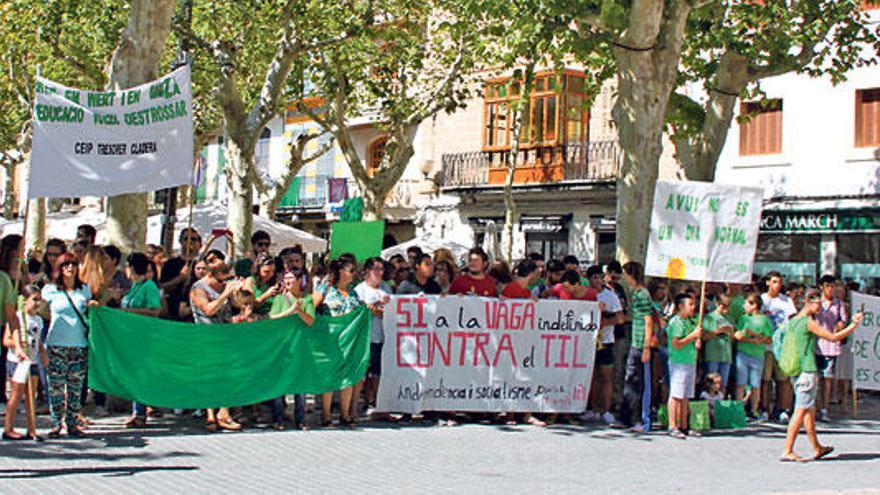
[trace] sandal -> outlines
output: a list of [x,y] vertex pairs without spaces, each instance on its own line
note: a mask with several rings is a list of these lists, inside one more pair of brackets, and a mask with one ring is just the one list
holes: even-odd
[[779,460],[781,462],[802,462],[802,459],[799,457],[794,453],[789,453],[791,454],[786,454],[780,457]]
[[72,426],[74,427],[68,427],[68,436],[71,437],[86,437],[87,435],[83,429],[77,426]]
[[242,425],[236,422],[230,418],[217,418],[217,426],[221,429],[231,431],[238,431],[242,429]]
[[7,432],[3,432],[2,435],[2,439],[5,440],[14,441],[18,441],[25,440],[27,437],[16,432],[9,433]]
[[281,422],[275,422],[277,423],[273,423],[272,428],[277,431],[284,431],[285,429],[285,427],[283,423]]
[[56,439],[61,437],[62,428],[61,426],[57,426],[57,427],[51,429],[47,434],[48,438],[52,439]]
[[321,424],[323,428],[332,428],[333,426],[334,425],[332,420],[323,420]]
[[146,428],[146,419],[141,417],[133,416],[127,420],[126,420],[124,424],[125,428]]
[[813,458],[813,460],[820,460],[830,454],[835,450],[832,446],[823,446],[818,453],[817,452]]

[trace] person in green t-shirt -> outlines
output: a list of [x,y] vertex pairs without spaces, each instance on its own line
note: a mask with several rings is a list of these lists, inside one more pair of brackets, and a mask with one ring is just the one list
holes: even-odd
[[727,317],[731,303],[731,298],[725,294],[718,294],[715,309],[704,317],[702,324],[704,332],[702,337],[705,341],[704,356],[706,375],[717,372],[721,377],[721,385],[720,392],[722,396],[726,395],[727,387],[732,360],[732,349],[731,338],[734,328]]
[[[634,431],[641,433],[650,431],[651,375],[651,344],[653,336],[653,304],[644,282],[644,268],[640,263],[632,261],[626,263],[622,268],[625,283],[632,291],[630,306],[631,330],[630,347],[626,356],[623,398],[619,411],[619,419],[624,426],[633,426]],[[632,417],[640,411],[640,423],[633,425]]]
[[249,291],[254,295],[255,301],[255,307],[257,314],[264,316],[268,315],[273,305],[273,301],[276,296],[283,288],[278,280],[277,273],[280,263],[278,259],[265,253],[258,255],[253,275],[249,276],[245,281],[243,289]]
[[728,283],[730,284],[726,284],[727,290],[727,294],[730,298],[730,303],[727,318],[731,323],[736,324],[745,313],[744,302],[745,304],[745,297],[742,292],[742,284]]
[[814,319],[821,309],[821,292],[816,289],[809,289],[804,298],[805,304],[799,313],[787,323],[789,328],[785,337],[797,339],[798,349],[804,348],[801,358],[801,374],[791,378],[795,391],[795,409],[789,422],[784,450],[780,461],[797,461],[802,460],[793,452],[795,441],[802,425],[805,429],[814,450],[813,460],[821,459],[834,451],[833,447],[821,445],[816,434],[815,422],[816,410],[815,404],[818,387],[818,376],[814,353],[816,337],[835,342],[844,341],[861,323],[864,316],[862,312],[853,315],[851,323],[841,331],[832,334],[820,323]]
[[[774,330],[773,323],[762,311],[762,299],[759,294],[750,294],[744,301],[745,314],[736,322],[738,330],[732,335],[737,344],[736,369],[736,380],[735,399],[744,401],[748,405],[747,410],[751,417],[757,417],[761,393],[765,346],[771,343]],[[745,393],[746,385],[750,387],[747,397]]]
[[[301,269],[293,269],[285,272],[282,276],[282,292],[275,296],[269,311],[269,319],[275,319],[296,316],[302,324],[311,327],[314,323],[316,316],[316,311],[311,294],[302,294],[302,285],[303,273]],[[297,393],[294,397],[294,428],[300,430],[306,429],[305,420],[305,396]],[[285,403],[284,395],[272,401],[272,407],[273,427],[277,430],[283,430],[283,415]]]
[[[132,283],[131,287],[121,301],[121,310],[145,316],[158,317],[160,312],[162,299],[159,288],[153,280],[147,276],[149,261],[145,253],[135,252],[128,256],[125,269],[126,275]],[[142,428],[146,426],[147,416],[146,405],[134,401],[132,405],[132,415],[125,423],[125,428]]]
[[669,322],[666,330],[668,338],[669,351],[670,389],[668,404],[669,428],[670,435],[676,438],[685,438],[685,432],[688,428],[689,408],[689,400],[694,395],[695,387],[697,351],[696,343],[700,338],[703,329],[694,319],[696,305],[693,296],[682,292],[675,297],[675,305],[676,315]]

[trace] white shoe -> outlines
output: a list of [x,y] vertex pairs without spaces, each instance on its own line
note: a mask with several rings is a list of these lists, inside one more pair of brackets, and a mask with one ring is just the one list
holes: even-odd
[[790,418],[789,413],[788,415],[787,411],[782,411],[779,416],[779,421],[783,423],[788,422]]
[[819,412],[818,419],[817,417],[818,421],[823,422],[828,422],[829,418],[827,410],[823,409]]
[[604,422],[609,425],[616,422],[616,418],[614,416],[611,412],[605,412],[601,417]]
[[586,422],[591,422],[596,421],[598,420],[600,416],[596,413],[592,411],[588,410],[586,412],[581,415],[581,419]]

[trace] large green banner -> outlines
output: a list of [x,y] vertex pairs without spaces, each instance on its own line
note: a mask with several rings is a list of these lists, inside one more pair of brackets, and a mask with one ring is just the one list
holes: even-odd
[[107,308],[91,308],[90,313],[89,388],[153,406],[171,408],[200,408],[247,405],[288,394],[301,393],[316,394],[340,389],[355,384],[363,378],[369,363],[370,312],[363,308],[338,318],[319,316],[310,328],[297,317],[236,324],[200,325],[162,320]]

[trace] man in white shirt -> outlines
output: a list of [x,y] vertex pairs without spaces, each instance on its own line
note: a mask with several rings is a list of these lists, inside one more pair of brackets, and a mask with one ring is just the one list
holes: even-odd
[[584,416],[584,420],[595,420],[600,418],[608,424],[614,423],[615,419],[611,411],[613,391],[615,325],[620,324],[624,321],[622,305],[615,291],[606,287],[604,282],[605,274],[599,266],[590,266],[586,273],[591,287],[597,291],[597,301],[603,306],[598,348],[596,352],[592,387],[590,400],[591,408]]
[[[771,382],[776,381],[775,407],[769,416],[784,422],[788,421],[792,404],[793,394],[789,380],[779,368],[772,350],[768,348],[765,352],[765,359],[762,390],[762,403],[764,408],[769,411],[770,407],[770,398]],[[793,316],[798,312],[792,300],[783,292],[783,276],[778,271],[771,271],[766,275],[767,291],[761,295],[763,311],[774,324],[774,329],[778,330]]]

